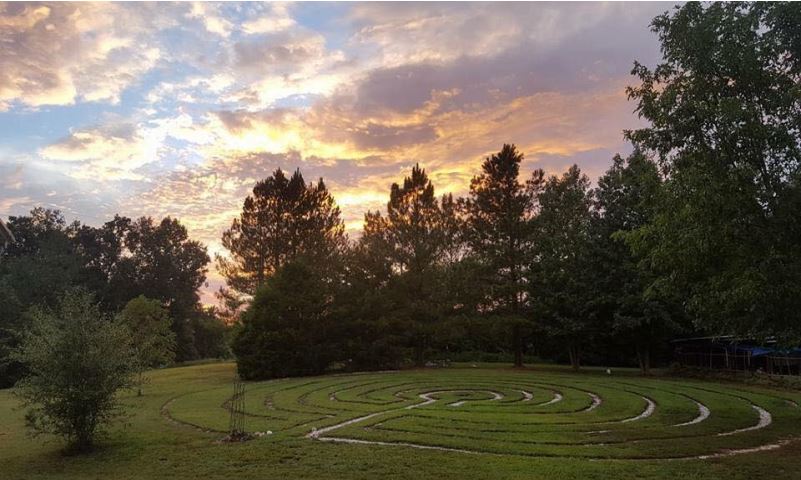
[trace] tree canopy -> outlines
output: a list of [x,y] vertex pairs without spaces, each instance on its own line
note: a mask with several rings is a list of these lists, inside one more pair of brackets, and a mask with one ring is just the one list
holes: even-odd
[[257,289],[273,273],[284,264],[300,256],[318,259],[322,261],[339,253],[345,245],[344,225],[340,217],[340,211],[321,178],[317,183],[306,184],[298,169],[288,179],[282,170],[278,169],[269,177],[256,183],[250,196],[245,199],[242,212],[232,223],[231,227],[223,233],[222,244],[228,251],[228,256],[216,256],[217,267],[231,289],[240,294],[253,295]]
[[638,112],[650,125],[626,134],[640,148],[655,155],[667,177],[658,213],[650,224],[642,226],[631,242],[659,272],[651,287],[667,296],[683,296],[698,327],[712,333],[733,333],[761,338],[777,336],[788,342],[801,340],[801,253],[801,222],[798,214],[801,196],[801,55],[797,38],[801,9],[791,3],[689,3],[656,18],[651,26],[661,41],[663,61],[653,69],[637,63],[633,72],[642,83],[629,89],[629,97],[636,101]]
[[471,180],[469,196],[463,202],[466,220],[465,237],[472,254],[476,257],[486,280],[484,307],[509,324],[516,366],[522,365],[525,323],[522,318],[525,307],[525,270],[532,247],[531,220],[535,213],[535,193],[541,184],[543,173],[540,169],[534,172],[529,182],[524,182],[519,179],[520,166],[523,156],[514,145],[504,145],[500,152],[485,159],[481,166],[481,173]]
[[151,368],[171,363],[175,357],[175,335],[171,328],[172,323],[167,309],[163,307],[159,301],[140,296],[129,302],[119,314],[119,321],[129,328],[131,335],[131,343],[136,357],[136,369],[139,375],[139,395],[143,394],[141,387],[144,379],[144,372]]

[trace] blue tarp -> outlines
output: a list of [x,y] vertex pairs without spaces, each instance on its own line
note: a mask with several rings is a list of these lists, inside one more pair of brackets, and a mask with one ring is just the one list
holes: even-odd
[[733,353],[740,354],[749,355],[753,357],[757,357],[772,354],[776,352],[776,350],[771,348],[754,346],[747,346],[741,345],[739,346],[731,346]]
[[792,357],[801,357],[801,348],[795,348],[787,350],[776,349],[768,347],[755,346],[739,345],[735,346],[731,344],[728,349],[731,353],[742,355],[749,355],[752,357],[758,357],[768,355],[772,355],[781,357],[785,356]]

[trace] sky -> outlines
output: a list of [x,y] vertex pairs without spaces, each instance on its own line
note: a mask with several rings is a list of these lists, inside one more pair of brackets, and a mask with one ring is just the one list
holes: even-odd
[[[25,214],[37,205],[61,210],[67,219],[97,226],[119,214],[126,216],[178,217],[192,236],[208,246],[210,254],[223,253],[219,241],[257,180],[268,177],[277,167],[289,172],[299,168],[308,182],[322,177],[339,204],[349,235],[358,237],[365,212],[385,206],[391,183],[401,181],[416,162],[427,170],[438,193],[464,194],[484,157],[513,142],[526,154],[522,170],[526,176],[537,167],[556,175],[575,163],[594,181],[608,167],[614,154],[630,152],[621,131],[642,125],[624,91],[637,80],[630,75],[634,60],[652,66],[660,60],[659,44],[649,25],[653,17],[672,8],[672,3],[450,3],[0,3],[0,218]],[[212,265],[202,301],[214,303],[212,292],[224,283]]]

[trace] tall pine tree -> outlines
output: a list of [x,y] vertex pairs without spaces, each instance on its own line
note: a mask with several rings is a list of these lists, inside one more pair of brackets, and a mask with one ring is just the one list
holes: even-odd
[[560,177],[551,176],[537,196],[539,210],[536,220],[536,241],[530,278],[530,285],[535,319],[552,338],[566,346],[574,369],[579,369],[582,346],[589,342],[596,332],[596,300],[597,273],[593,263],[595,259],[591,247],[592,200],[588,178],[574,165]]
[[253,295],[258,287],[274,272],[283,265],[300,256],[313,260],[317,265],[323,267],[340,253],[346,245],[346,238],[339,210],[321,178],[317,183],[306,184],[299,169],[288,179],[279,168],[268,178],[258,182],[244,202],[242,213],[223,234],[222,244],[228,251],[228,256],[217,255],[216,259],[218,269],[225,278],[228,286],[238,295]]
[[435,330],[448,310],[448,301],[440,295],[446,290],[442,284],[445,279],[445,270],[457,255],[458,245],[458,221],[455,203],[450,195],[444,196],[440,201],[435,195],[434,187],[423,169],[416,165],[401,184],[393,183],[385,217],[379,211],[366,214],[364,234],[361,240],[365,255],[378,259],[371,263],[387,276],[382,297],[386,306],[384,314],[390,318],[396,326],[404,331],[413,350],[416,363],[421,364],[424,360],[425,351],[432,346]]
[[519,181],[519,170],[523,156],[514,145],[504,145],[500,152],[486,158],[482,165],[482,173],[472,179],[469,196],[463,204],[466,217],[465,236],[471,251],[481,266],[484,292],[485,296],[483,310],[490,312],[509,329],[515,365],[522,366],[525,338],[528,322],[525,318],[526,296],[526,271],[532,246],[531,221],[535,213],[534,193],[542,179],[542,171],[537,170],[529,183]]

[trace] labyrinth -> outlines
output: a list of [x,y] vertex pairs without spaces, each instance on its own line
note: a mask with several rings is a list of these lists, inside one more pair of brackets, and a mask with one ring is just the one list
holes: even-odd
[[[271,432],[264,437],[275,441],[292,436],[310,442],[331,442],[352,445],[379,445],[395,449],[425,449],[471,455],[636,460],[670,460],[719,458],[779,449],[801,436],[801,396],[793,393],[705,382],[670,379],[646,379],[632,376],[568,374],[563,372],[465,369],[444,369],[440,370],[344,375],[291,379],[248,384],[246,396],[246,424],[249,431]],[[162,415],[171,422],[210,432],[225,432],[228,422],[230,387],[226,386],[186,393],[169,399],[162,407]]]

